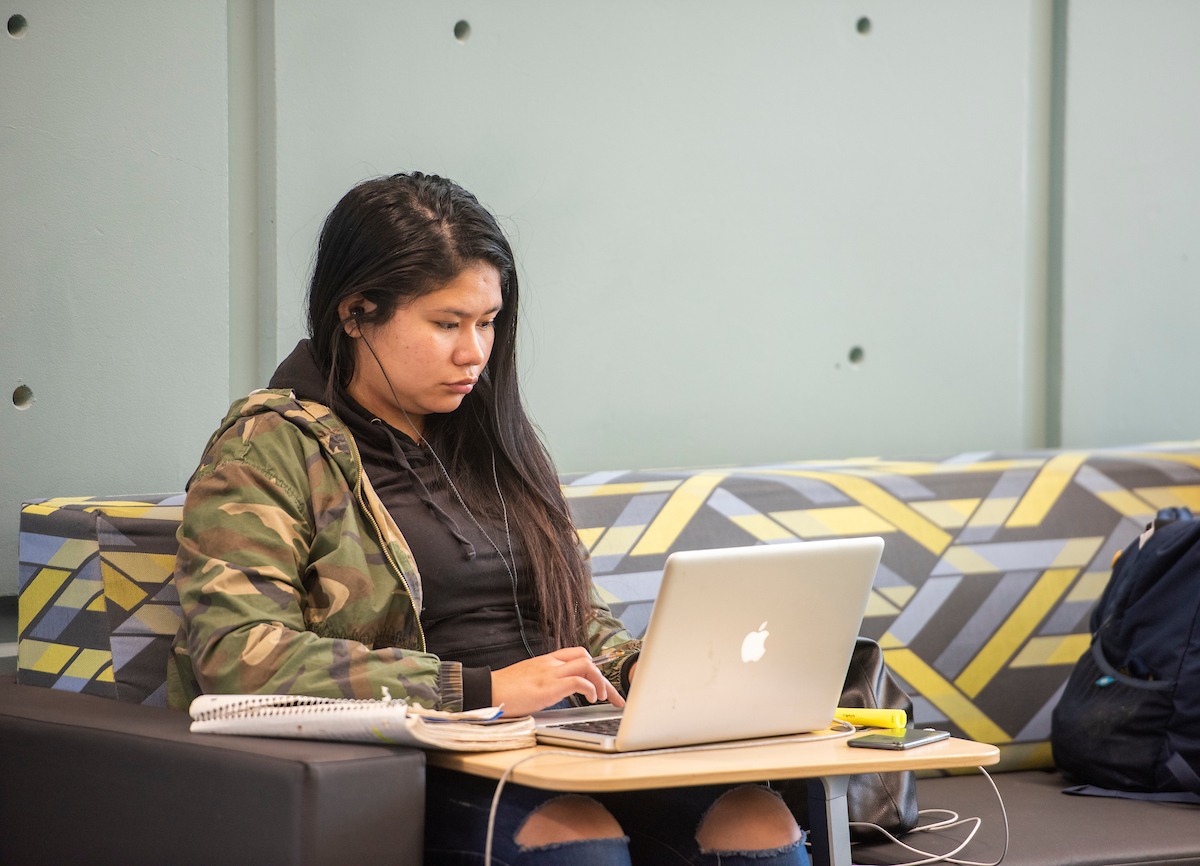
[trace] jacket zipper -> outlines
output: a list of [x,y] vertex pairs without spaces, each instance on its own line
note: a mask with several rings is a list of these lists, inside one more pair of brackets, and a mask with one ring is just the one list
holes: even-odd
[[419,613],[416,608],[414,596],[403,571],[392,555],[390,545],[372,511],[365,499],[363,492],[362,477],[365,471],[353,436],[347,428],[345,433],[351,448],[358,472],[355,488],[356,498],[368,517],[375,531],[383,553],[388,562],[392,566],[399,577],[408,595],[417,625],[421,644],[420,648],[422,652],[426,652],[426,641]]

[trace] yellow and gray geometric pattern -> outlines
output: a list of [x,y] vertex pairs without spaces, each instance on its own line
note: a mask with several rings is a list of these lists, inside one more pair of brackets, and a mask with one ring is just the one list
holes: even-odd
[[[1049,717],[1075,661],[1088,646],[1087,616],[1109,579],[1112,560],[1162,507],[1187,506],[1200,512],[1200,442],[1085,451],[963,454],[944,459],[910,460],[861,459],[686,470],[600,472],[564,477],[563,486],[601,593],[630,630],[640,635],[647,625],[667,555],[677,550],[793,542],[823,538],[881,535],[886,545],[861,632],[880,641],[889,665],[914,700],[914,720],[1001,746],[1003,768],[1050,766]],[[56,499],[25,504],[21,519],[18,677],[24,682],[163,705],[166,653],[179,621],[178,601],[171,581],[183,495]]]
[[18,648],[18,680],[23,683],[106,696],[130,702],[165,706],[165,658],[180,621],[179,603],[172,578],[177,545],[174,534],[182,515],[182,494],[117,498],[58,498],[25,503],[21,512],[19,553]]
[[1121,449],[1013,454],[975,453],[934,460],[869,459],[690,470],[603,472],[565,478],[565,491],[603,596],[631,630],[640,634],[646,627],[666,558],[672,551],[870,535],[882,535],[886,545],[861,632],[880,641],[889,665],[914,700],[914,721],[946,727],[956,734],[1001,745],[1003,768],[1050,766],[1049,717],[1075,661],[1090,643],[1086,617],[1108,581],[1113,556],[1137,536],[1160,508],[1183,505],[1200,509],[1200,442]]

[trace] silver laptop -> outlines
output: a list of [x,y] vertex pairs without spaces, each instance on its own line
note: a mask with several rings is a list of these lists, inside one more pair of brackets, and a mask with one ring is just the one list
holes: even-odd
[[607,705],[536,713],[538,742],[611,751],[629,751],[792,734],[824,729],[831,724],[883,547],[883,539],[876,537],[678,552],[669,556],[624,712]]

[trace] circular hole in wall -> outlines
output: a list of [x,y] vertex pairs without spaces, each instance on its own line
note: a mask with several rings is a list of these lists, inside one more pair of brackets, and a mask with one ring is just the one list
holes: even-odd
[[864,35],[868,34],[871,29],[871,22],[869,18],[865,16],[859,18],[856,24],[857,33]]
[[32,389],[25,385],[20,385],[14,391],[12,397],[13,403],[16,408],[22,410],[29,408],[35,398]]
[[865,359],[865,353],[862,347],[858,346],[853,346],[848,353],[848,362],[854,367],[858,367],[862,365]]
[[15,14],[9,17],[7,24],[7,29],[10,36],[14,38],[22,38],[26,33],[28,29],[28,21],[23,15]]
[[465,42],[470,38],[471,32],[471,28],[469,24],[466,20],[459,20],[454,27],[454,35],[457,40],[461,42]]

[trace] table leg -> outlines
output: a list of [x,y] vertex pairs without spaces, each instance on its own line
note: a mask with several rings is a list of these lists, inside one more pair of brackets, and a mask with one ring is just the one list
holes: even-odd
[[814,866],[851,866],[851,856],[846,795],[847,791],[848,776],[841,775],[807,779],[809,819],[811,827],[809,837],[811,843],[810,854]]

